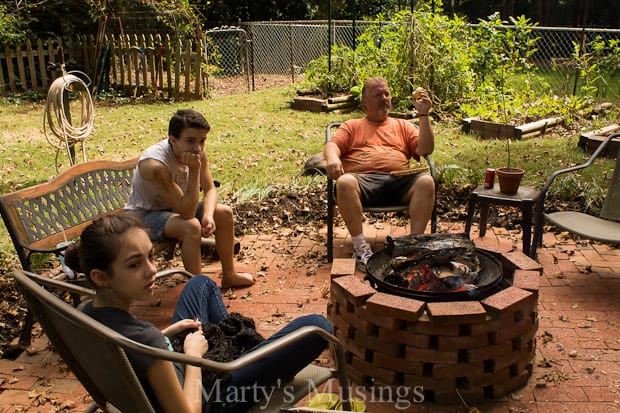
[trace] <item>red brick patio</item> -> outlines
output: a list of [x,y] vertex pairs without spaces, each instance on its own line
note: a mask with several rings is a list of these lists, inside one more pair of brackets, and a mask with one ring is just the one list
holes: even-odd
[[[546,232],[544,239],[545,248],[539,249],[538,261],[543,267],[543,274],[539,279],[539,325],[533,375],[523,389],[482,405],[472,405],[484,412],[605,412],[620,411],[620,270],[620,250],[604,245],[578,242]],[[268,336],[294,317],[309,313],[326,313],[331,267],[325,260],[324,234],[299,234],[292,231],[287,237],[279,233],[243,237],[238,269],[257,273],[257,283],[251,288],[224,292],[224,299],[230,310],[253,316],[260,332]],[[0,412],[63,412],[83,411],[90,401],[83,388],[49,348],[46,337],[39,333],[30,352],[25,352],[16,361],[0,360]],[[153,302],[137,306],[135,310],[138,315],[158,325],[164,325],[171,315],[173,306],[182,285],[161,285]],[[380,413],[403,412],[468,412],[464,404],[448,405],[421,403],[408,406],[374,400],[367,395],[367,411]],[[520,233],[491,227],[484,239],[479,238],[475,227],[471,235],[478,247],[503,252],[518,250],[521,244]],[[383,223],[366,226],[366,237],[375,240],[375,246],[380,249],[387,234],[398,236],[405,234],[405,228]],[[336,228],[335,258],[351,257],[351,244],[344,228]],[[463,232],[463,223],[440,223],[439,232],[450,233]],[[206,274],[218,280],[219,263],[207,263],[203,268]],[[327,351],[318,362],[330,364]]]

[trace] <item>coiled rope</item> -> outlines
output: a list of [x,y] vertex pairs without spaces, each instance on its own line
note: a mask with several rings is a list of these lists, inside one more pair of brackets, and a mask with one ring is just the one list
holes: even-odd
[[[57,149],[56,156],[56,164],[58,168],[58,155],[65,148],[72,165],[74,161],[73,149],[77,143],[81,144],[83,161],[86,161],[86,154],[84,142],[91,132],[94,124],[94,108],[92,98],[87,85],[82,79],[73,73],[79,73],[90,81],[87,75],[78,71],[67,72],[63,71],[63,75],[55,80],[50,86],[47,96],[43,122],[44,133],[49,143]],[[81,104],[81,124],[76,126],[72,124],[68,106],[68,96],[64,96],[70,92],[77,93],[78,99]],[[48,127],[51,132],[58,139],[52,139],[47,132]]]

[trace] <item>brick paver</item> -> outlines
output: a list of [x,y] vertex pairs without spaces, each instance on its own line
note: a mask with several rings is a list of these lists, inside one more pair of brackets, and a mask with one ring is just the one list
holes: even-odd
[[[513,252],[512,264],[522,271],[518,279],[521,288],[539,296],[537,346],[533,373],[523,388],[502,398],[475,407],[484,412],[620,412],[620,259],[620,250],[606,245],[575,241],[560,234],[545,233],[536,264],[520,253],[520,233],[499,228],[490,228],[481,240],[475,226],[470,236],[479,247],[495,251]],[[252,316],[262,334],[269,335],[297,316],[310,313],[327,314],[330,277],[350,274],[350,260],[341,261],[333,276],[331,266],[325,261],[324,230],[319,234],[289,234],[286,238],[279,233],[245,236],[242,240],[242,252],[239,256],[238,270],[257,273],[257,283],[250,288],[222,292],[228,309]],[[45,337],[39,330],[30,352],[25,352],[16,360],[0,360],[0,412],[82,412],[90,402],[88,395],[49,347]],[[415,392],[415,386],[425,383],[408,383],[412,385],[400,395],[377,395],[355,386],[355,390],[367,400],[367,411],[381,413],[408,412],[451,413],[466,412],[467,393],[462,394],[465,403],[457,405],[423,403]],[[183,283],[169,282],[159,287],[153,301],[135,306],[135,314],[161,326],[166,324]],[[369,225],[366,233],[375,249],[381,249],[386,235],[403,236],[408,228],[382,222]],[[335,227],[334,258],[348,259],[352,253],[351,240],[343,226]],[[439,222],[439,232],[451,233],[464,231],[464,224]],[[219,263],[204,263],[203,272],[219,282]],[[377,343],[385,349],[391,345],[391,337],[379,335]],[[354,361],[360,370],[373,368],[362,356]],[[338,392],[337,384],[331,382],[321,390]],[[326,351],[318,362],[332,364]],[[413,372],[423,367],[415,361],[409,361]],[[498,357],[512,349],[496,347]],[[503,371],[498,371],[490,380],[500,381]],[[499,311],[506,311],[507,301],[497,304]],[[385,365],[399,361],[385,355]],[[440,380],[441,370],[428,380]],[[378,301],[377,308],[386,305]]]

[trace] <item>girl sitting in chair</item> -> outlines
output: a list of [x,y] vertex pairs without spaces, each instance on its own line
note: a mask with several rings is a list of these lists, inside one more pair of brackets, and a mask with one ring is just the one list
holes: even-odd
[[[97,219],[83,231],[80,241],[68,248],[65,254],[65,261],[74,271],[83,273],[96,290],[96,297],[82,309],[86,314],[131,339],[149,346],[166,349],[171,348],[169,337],[189,331],[183,343],[183,353],[201,358],[210,347],[201,330],[202,323],[217,323],[228,316],[217,284],[206,276],[195,276],[187,282],[176,306],[171,325],[160,331],[155,325],[138,319],[129,313],[132,302],[149,299],[155,288],[156,269],[152,244],[145,228],[139,219],[127,214],[116,214]],[[180,413],[208,411],[227,412],[244,412],[258,402],[264,391],[269,391],[275,386],[288,381],[298,372],[313,361],[327,346],[327,341],[316,334],[312,334],[243,368],[236,370],[224,385],[208,389],[202,387],[202,372],[199,367],[178,364],[128,352],[128,358],[156,411]],[[329,321],[320,315],[308,315],[296,319],[270,338],[258,344],[256,348],[305,326],[317,326],[331,333],[332,327]]]

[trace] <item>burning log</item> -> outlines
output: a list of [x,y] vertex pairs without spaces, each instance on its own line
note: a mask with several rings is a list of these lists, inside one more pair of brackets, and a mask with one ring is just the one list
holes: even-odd
[[391,259],[389,267],[385,269],[384,280],[395,285],[420,291],[464,291],[477,288],[474,282],[480,271],[480,261],[474,248],[456,247],[452,248],[446,248],[434,251],[427,251],[421,254],[410,254],[406,256],[396,256]]
[[445,296],[452,293],[456,298],[465,295],[473,297],[481,295],[501,281],[501,264],[494,258],[476,248],[474,243],[464,234],[427,234],[423,235],[411,235],[397,238],[387,237],[384,250],[374,254],[369,261],[367,278],[372,285],[393,293],[416,297],[430,293],[432,298],[438,295]]
[[462,233],[458,234],[413,234],[401,237],[395,238],[388,235],[385,242],[385,247],[384,251],[389,255],[393,257],[400,256],[411,256],[437,250],[453,248],[463,248],[475,250],[475,244],[469,239],[467,235]]

